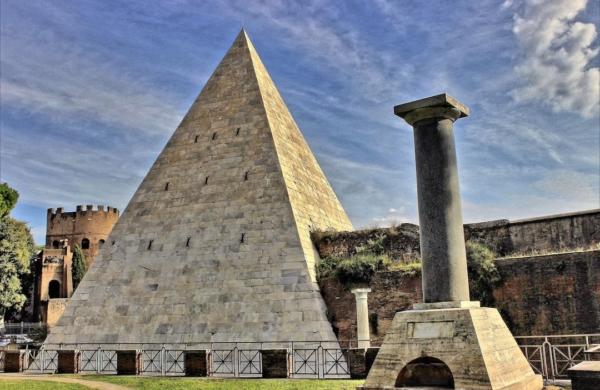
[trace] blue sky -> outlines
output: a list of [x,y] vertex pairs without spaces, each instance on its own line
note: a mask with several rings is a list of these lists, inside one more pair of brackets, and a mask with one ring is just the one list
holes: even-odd
[[62,207],[71,211],[79,204],[107,204],[123,210],[139,183],[239,31],[244,25],[356,228],[417,220],[412,129],[392,114],[394,105],[446,91],[471,107],[471,116],[455,124],[465,222],[505,218],[514,219],[600,207],[600,143],[598,30],[600,17],[599,2],[586,0],[440,1],[226,1],[35,1],[1,0],[0,58],[1,140],[0,178],[21,192],[20,203],[12,215],[31,224],[37,242],[44,242],[46,207]]

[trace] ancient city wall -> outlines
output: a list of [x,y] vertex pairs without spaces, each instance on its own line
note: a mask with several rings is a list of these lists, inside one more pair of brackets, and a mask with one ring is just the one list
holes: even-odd
[[600,209],[513,221],[502,220],[470,224],[465,225],[465,239],[479,240],[484,242],[501,256],[505,256],[514,253],[527,253],[563,251],[567,249],[575,249],[588,248],[593,245],[600,243]]
[[[566,253],[556,255],[516,258],[497,260],[497,266],[503,281],[494,289],[493,294],[496,301],[495,307],[499,309],[511,332],[516,335],[570,334],[585,333],[596,333],[600,331],[600,250],[593,251]],[[408,277],[400,271],[376,272],[369,285],[372,291],[368,296],[368,300],[371,334],[376,344],[382,340],[396,312],[410,308],[412,304],[422,300],[420,276]],[[356,340],[356,310],[355,299],[348,286],[343,285],[334,276],[320,281],[320,287],[328,309],[328,315],[340,340]]]
[[420,257],[419,231],[417,225],[407,223],[391,228],[381,228],[355,231],[345,232],[319,232],[313,234],[313,239],[321,258],[330,257],[349,257],[355,254],[359,248],[369,245],[369,243],[377,240],[381,237],[384,237],[383,243],[383,250],[392,260],[405,262],[413,260]]
[[502,284],[493,291],[496,305],[513,332],[518,335],[533,334],[557,334],[596,333],[600,331],[600,250],[566,253],[551,255],[501,259],[495,262],[502,278]]
[[[502,280],[493,291],[496,305],[514,335],[591,333],[600,332],[600,209],[590,211],[511,222],[503,221],[465,225],[466,238],[484,243],[502,257],[495,261]],[[379,237],[385,236],[382,251],[395,261],[406,262],[419,257],[418,226],[403,223],[400,227],[336,233],[332,232],[319,233],[312,235],[321,258],[330,256],[349,257],[356,253],[358,248],[367,246]],[[368,298],[371,332],[374,339],[379,340],[385,333],[395,313],[406,309],[422,299],[420,276],[407,276],[403,271],[385,271],[375,273],[369,285],[372,290]],[[328,308],[328,314],[340,340],[352,340],[356,338],[356,312],[354,296],[350,291],[350,286],[343,285],[333,276],[320,281],[321,290]],[[522,253],[520,257],[506,258],[507,253]]]
[[[591,249],[592,246],[600,244],[600,209],[514,221],[502,220],[464,225],[465,233],[465,239],[483,242],[500,256],[507,256],[515,253],[530,254],[564,251],[568,249]],[[394,260],[410,260],[417,257],[420,249],[419,244],[418,226],[413,224],[402,224],[392,228],[382,228],[345,232],[327,232],[314,234],[313,237],[321,258],[331,256],[348,257],[356,253],[356,249],[381,235],[385,235],[385,253]]]

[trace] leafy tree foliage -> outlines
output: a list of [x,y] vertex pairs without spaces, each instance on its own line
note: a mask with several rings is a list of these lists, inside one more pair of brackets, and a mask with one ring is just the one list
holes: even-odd
[[26,277],[30,272],[30,260],[34,252],[34,243],[33,238],[26,224],[16,220],[9,216],[9,212],[15,205],[19,194],[5,183],[0,186],[0,301],[0,318],[2,318],[8,309],[19,310],[26,301],[26,297],[23,293],[21,278]]
[[82,251],[79,245],[75,244],[73,251],[72,273],[73,285],[75,290],[83,278],[87,270],[85,260],[85,256]]
[[9,214],[10,210],[12,210],[16,204],[19,195],[17,191],[9,187],[7,183],[2,183],[0,186],[0,218],[3,218]]

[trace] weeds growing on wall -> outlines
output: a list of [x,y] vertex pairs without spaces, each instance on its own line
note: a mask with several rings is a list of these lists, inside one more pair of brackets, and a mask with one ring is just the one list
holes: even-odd
[[479,300],[483,306],[489,307],[493,306],[494,302],[493,292],[494,288],[502,280],[494,262],[495,253],[483,244],[476,242],[466,241],[466,250],[468,267],[470,292],[472,300]]
[[368,240],[366,244],[356,248],[356,254],[348,258],[336,257],[326,257],[319,262],[317,269],[318,279],[334,276],[344,285],[355,285],[368,284],[375,273],[379,271],[400,271],[408,277],[412,277],[420,274],[421,268],[420,259],[409,263],[397,263],[392,261],[384,252],[384,243],[387,238],[385,234],[381,234],[376,237]]

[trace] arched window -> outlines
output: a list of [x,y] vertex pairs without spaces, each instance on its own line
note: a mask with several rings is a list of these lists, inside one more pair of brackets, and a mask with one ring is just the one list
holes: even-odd
[[61,243],[57,240],[54,240],[52,243],[52,248],[57,249],[59,248],[60,244]]
[[81,248],[84,249],[89,249],[90,245],[90,243],[89,239],[85,238],[81,240]]
[[99,246],[100,248],[104,245],[105,241],[104,239],[100,239],[99,242]]
[[60,298],[60,284],[61,283],[56,280],[52,280],[49,284],[48,291],[49,298],[53,299],[54,298]]

